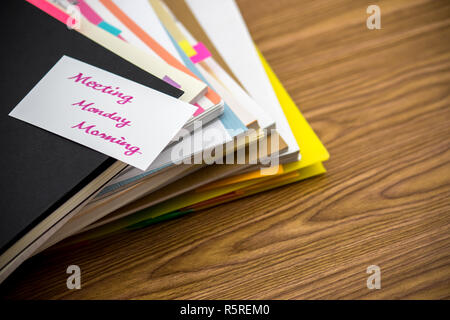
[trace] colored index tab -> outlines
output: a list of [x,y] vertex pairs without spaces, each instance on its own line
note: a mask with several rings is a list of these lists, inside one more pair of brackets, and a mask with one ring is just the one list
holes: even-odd
[[121,32],[121,30],[104,21],[101,21],[98,25],[99,27],[112,34],[116,36],[119,36]]
[[200,42],[199,42],[194,46],[195,52],[196,50],[196,55],[190,57],[191,61],[194,63],[198,63],[202,61],[207,58],[211,57],[211,54],[204,44]]
[[178,43],[182,49],[186,54],[190,58],[196,55],[197,55],[197,53],[196,51],[190,44],[187,40],[183,40],[179,42]]
[[96,25],[98,25],[104,20],[93,10],[92,10],[90,6],[83,0],[73,0],[69,1],[74,5],[77,5],[85,18],[92,23]]
[[64,12],[60,10],[51,4],[47,2],[44,0],[25,0],[28,2],[32,4],[48,14],[61,22],[66,24],[73,18]]

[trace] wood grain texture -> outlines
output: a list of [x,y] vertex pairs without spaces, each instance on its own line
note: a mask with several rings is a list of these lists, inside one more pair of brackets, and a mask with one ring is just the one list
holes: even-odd
[[[279,77],[327,147],[332,157],[326,164],[329,173],[324,175],[133,232],[120,233],[77,246],[58,245],[26,262],[0,288],[1,298],[99,299],[172,299],[176,298],[267,299],[299,299],[450,298],[450,99],[450,0],[370,1],[355,0],[311,1],[287,0],[239,0],[239,5],[256,42]],[[368,30],[365,23],[367,6],[373,2],[381,6],[382,30]],[[80,265],[82,272],[82,290],[66,290],[66,267],[71,264]],[[381,267],[381,290],[368,290],[366,269],[371,263]]]

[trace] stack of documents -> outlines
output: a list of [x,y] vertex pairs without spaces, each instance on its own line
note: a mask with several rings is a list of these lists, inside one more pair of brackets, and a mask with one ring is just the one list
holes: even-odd
[[[51,177],[56,170],[36,190],[54,187],[64,192],[49,196],[48,203],[25,219],[23,225],[2,240],[0,282],[25,259],[70,236],[77,234],[76,241],[87,240],[124,229],[136,229],[324,173],[323,163],[329,156],[327,151],[255,45],[235,0],[28,0],[19,6],[22,13],[50,30],[71,36],[70,45],[52,42],[59,50],[30,87],[17,94],[16,105],[10,105],[8,121],[23,121],[33,125],[32,130],[46,130],[51,138],[66,144],[66,148],[82,148],[87,154],[72,161],[85,163],[86,173],[69,183],[62,169],[59,180],[65,181],[65,185],[56,184]],[[2,224],[17,225],[10,213],[3,213]],[[88,161],[91,154],[102,156],[95,165]],[[50,42],[55,35],[43,29],[42,34]],[[58,149],[47,149],[45,154],[55,158]],[[72,157],[67,156],[60,166],[71,166]],[[112,54],[110,59],[100,59]]]

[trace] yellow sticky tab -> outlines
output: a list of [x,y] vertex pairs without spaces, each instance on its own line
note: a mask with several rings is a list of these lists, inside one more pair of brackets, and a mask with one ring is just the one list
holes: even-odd
[[178,43],[181,48],[186,54],[189,57],[195,56],[197,53],[193,47],[190,44],[187,40],[183,40],[179,42]]

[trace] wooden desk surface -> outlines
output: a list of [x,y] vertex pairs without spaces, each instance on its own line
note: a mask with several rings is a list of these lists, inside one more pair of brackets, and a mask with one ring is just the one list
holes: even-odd
[[[326,163],[327,174],[137,231],[113,235],[82,247],[55,247],[26,262],[0,288],[2,298],[78,298],[159,299],[190,298],[255,299],[450,298],[450,107],[450,1],[407,0],[403,1],[323,0],[306,1],[240,0],[239,5],[256,42],[304,114],[329,150],[332,158]],[[80,265],[82,272],[82,289],[69,291],[66,287],[66,267],[71,264]],[[373,3],[380,5],[382,30],[367,30],[366,25],[366,7]],[[366,267],[373,264],[381,267],[381,290],[369,290],[366,286]]]

